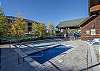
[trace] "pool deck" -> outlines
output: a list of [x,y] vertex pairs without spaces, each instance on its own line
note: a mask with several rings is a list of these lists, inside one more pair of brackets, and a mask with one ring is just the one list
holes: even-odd
[[[65,41],[57,43],[59,44],[63,44],[67,46],[70,46],[74,47],[69,50],[65,52],[64,53],[57,56],[42,64],[41,64],[37,62],[31,58],[29,57],[25,57],[24,60],[25,60],[23,63],[23,59],[20,57],[19,63],[20,62],[18,65],[18,56],[19,58],[17,50],[14,47],[10,48],[9,49],[9,45],[2,45],[0,46],[1,50],[1,71],[78,71],[87,67],[87,48],[88,49],[91,47],[87,45],[86,42],[80,40],[76,40],[74,41]],[[95,55],[92,56],[91,54],[92,53],[93,54],[95,54],[93,52],[91,48],[91,52],[91,53],[90,54],[90,51],[88,51],[89,53],[88,58],[88,66],[90,66],[96,63],[97,62],[96,59],[93,58],[96,58]],[[87,71],[99,71],[100,66],[99,66],[92,68]],[[25,52],[30,53],[29,51],[33,49],[29,49],[29,50],[28,52],[27,48]],[[41,50],[45,49],[42,47],[39,49],[35,51]],[[23,52],[19,54],[22,54],[22,56],[26,54],[23,54]],[[35,46],[39,46],[37,43]],[[93,60],[92,61],[91,63],[91,58],[92,59],[95,59]],[[40,44],[43,45],[44,45],[44,43]],[[49,44],[53,44],[51,43],[53,42],[49,43]],[[50,48],[50,47],[51,46],[47,47]],[[48,46],[48,43],[47,44]]]

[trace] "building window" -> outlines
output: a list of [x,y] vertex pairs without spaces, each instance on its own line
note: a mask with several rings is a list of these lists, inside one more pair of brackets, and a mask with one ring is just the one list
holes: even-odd
[[91,29],[91,35],[96,35],[96,30],[95,29]]
[[87,35],[90,35],[90,31],[88,29],[86,32]]

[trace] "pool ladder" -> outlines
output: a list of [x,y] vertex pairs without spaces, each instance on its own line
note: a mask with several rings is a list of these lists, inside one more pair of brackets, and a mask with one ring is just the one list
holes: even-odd
[[[19,46],[17,46],[18,44],[17,45],[12,45],[15,46],[18,49],[18,53],[17,56],[19,57],[17,59],[18,64],[21,64],[25,62],[25,60],[23,59],[29,56],[30,55],[24,52],[22,52],[26,54],[26,56],[21,56],[21,48],[20,49],[21,45],[23,45],[23,44],[19,44]],[[42,54],[40,56],[34,56],[34,57],[40,57],[44,55],[43,52],[41,51]],[[30,47],[31,49],[34,49],[34,48],[31,47],[25,44],[24,46],[27,46],[26,48],[28,47]],[[30,54],[32,54],[30,53]],[[21,62],[21,61],[23,61]],[[35,49],[36,50],[36,49]]]

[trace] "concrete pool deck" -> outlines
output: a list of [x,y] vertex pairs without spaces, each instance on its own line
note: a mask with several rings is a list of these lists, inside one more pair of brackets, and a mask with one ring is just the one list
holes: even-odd
[[[59,43],[61,44],[68,45],[72,45],[70,46],[75,47],[67,51],[68,52],[64,52],[63,54],[60,54],[60,55],[53,58],[43,64],[40,64],[34,60],[29,57],[27,57],[25,58],[25,62],[23,62],[20,64],[19,65],[17,61],[18,55],[14,49],[15,48],[11,48],[10,50],[9,45],[0,46],[1,49],[2,47],[1,52],[1,71],[78,71],[82,69],[87,67],[87,49],[91,47],[89,46],[83,41],[79,40],[74,40],[76,41],[66,41]],[[92,58],[90,54],[88,56],[88,66],[91,66],[92,65],[91,61],[91,57]],[[92,68],[87,71],[98,71]]]

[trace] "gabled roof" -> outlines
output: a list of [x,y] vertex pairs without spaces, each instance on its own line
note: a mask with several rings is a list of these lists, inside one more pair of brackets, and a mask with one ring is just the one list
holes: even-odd
[[80,27],[81,22],[85,20],[85,18],[81,18],[77,19],[65,21],[60,22],[56,27],[59,28],[67,28],[76,27]]
[[89,23],[90,22],[98,16],[99,15],[93,15],[89,17],[84,20],[80,25],[80,27],[82,27]]

